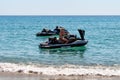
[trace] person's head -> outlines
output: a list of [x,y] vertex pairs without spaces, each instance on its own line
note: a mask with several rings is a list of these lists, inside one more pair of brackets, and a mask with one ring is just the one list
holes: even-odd
[[58,26],[56,26],[56,29],[58,29]]

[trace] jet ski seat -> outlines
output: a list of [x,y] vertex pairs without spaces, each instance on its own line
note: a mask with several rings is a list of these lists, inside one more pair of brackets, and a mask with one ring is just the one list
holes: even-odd
[[49,44],[55,44],[59,43],[56,37],[50,37],[48,41],[49,41]]

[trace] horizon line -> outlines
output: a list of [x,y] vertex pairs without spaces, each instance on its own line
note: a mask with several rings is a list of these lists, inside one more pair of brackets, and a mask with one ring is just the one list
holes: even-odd
[[89,15],[54,15],[56,14],[48,15],[34,15],[36,14],[32,15],[26,14],[25,15],[19,14],[11,14],[13,15],[9,14],[11,15],[5,15],[7,14],[3,15],[0,14],[0,16],[120,16],[120,15],[114,15],[116,14],[112,15],[109,14],[105,15],[107,14],[103,15],[97,14],[93,15],[95,14]]

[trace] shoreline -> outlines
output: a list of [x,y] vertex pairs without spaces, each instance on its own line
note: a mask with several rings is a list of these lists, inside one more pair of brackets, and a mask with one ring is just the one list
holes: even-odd
[[34,74],[28,74],[16,72],[0,72],[0,80],[119,80],[120,78],[120,76],[104,76],[96,75],[98,76],[90,75],[83,75],[85,76],[79,75],[81,76],[77,75],[79,76],[73,75],[69,76],[61,75],[48,75]]
[[44,65],[46,66],[40,65],[42,66],[30,65],[16,64],[12,63],[0,63],[0,71],[3,72],[18,73],[24,74],[28,74],[43,75],[48,75],[53,76],[51,75],[60,76],[104,76],[113,77],[120,76],[120,69],[119,65],[117,68],[117,66],[115,67],[95,66],[80,66],[70,65],[54,66],[50,66]]

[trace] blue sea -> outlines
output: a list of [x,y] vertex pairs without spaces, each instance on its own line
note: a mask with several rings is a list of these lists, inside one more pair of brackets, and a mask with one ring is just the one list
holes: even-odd
[[[120,76],[120,16],[0,16],[0,71],[14,72],[18,72],[21,70],[25,73],[29,73],[30,71],[37,72],[38,74],[42,72],[43,74],[50,75],[59,75],[57,74],[65,75],[69,75],[73,74],[78,75],[97,75],[97,74],[110,76],[108,75],[115,75]],[[39,43],[47,41],[50,36],[38,37],[36,35],[37,32],[41,32],[42,29],[45,28],[53,30],[56,26],[61,26],[68,30],[71,34],[74,34],[80,37],[78,32],[77,29],[84,29],[85,31],[85,39],[89,41],[88,44],[82,47],[68,47],[53,49],[40,49],[39,47]]]

